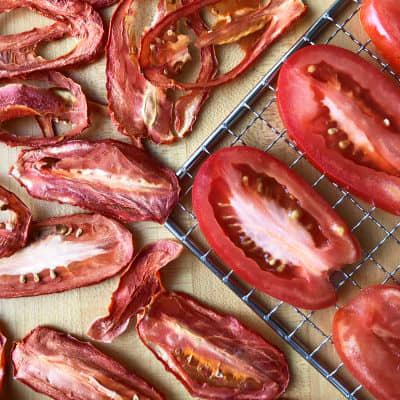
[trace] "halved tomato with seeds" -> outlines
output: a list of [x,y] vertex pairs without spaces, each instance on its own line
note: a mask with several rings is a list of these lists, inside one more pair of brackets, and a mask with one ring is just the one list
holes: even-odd
[[365,289],[354,299],[336,312],[333,323],[333,338],[334,344],[344,364],[366,389],[378,400],[392,400],[400,398],[400,387],[398,383],[400,363],[400,285],[376,285]]
[[77,214],[47,219],[34,224],[32,230],[31,239],[27,246],[8,257],[0,258],[0,298],[8,298],[30,296],[59,292],[100,282],[120,272],[131,260],[133,256],[133,240],[130,231],[117,222],[97,214]]
[[238,146],[221,150],[212,155],[201,167],[195,179],[193,190],[193,207],[203,233],[212,247],[225,263],[250,284],[266,293],[296,306],[311,309],[319,309],[334,304],[336,299],[335,291],[329,279],[330,273],[357,260],[360,255],[359,244],[350,232],[344,221],[333,211],[327,202],[302,179],[281,162],[257,149],[249,147]]
[[359,56],[348,50],[328,45],[306,46],[287,60],[281,70],[278,81],[278,104],[280,113],[289,135],[317,168],[346,189],[365,200],[392,213],[400,215],[400,88],[390,79]]

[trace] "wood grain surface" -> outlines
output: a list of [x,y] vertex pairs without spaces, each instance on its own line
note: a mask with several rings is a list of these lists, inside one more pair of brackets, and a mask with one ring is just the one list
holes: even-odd
[[[186,251],[182,257],[162,273],[168,288],[185,291],[220,311],[231,313],[284,351],[290,363],[292,377],[289,389],[283,398],[287,400],[333,400],[342,398],[338,391],[325,380],[287,345],[220,282],[193,256]],[[0,323],[11,340],[16,340],[38,325],[47,325],[60,328],[86,340],[85,334],[92,320],[106,312],[110,296],[117,284],[117,277],[101,284],[54,295],[0,301]],[[149,146],[152,152],[172,168],[177,168],[223,119],[270,67],[329,5],[333,0],[308,0],[309,14],[275,44],[274,44],[249,72],[232,84],[216,89],[206,105],[192,134],[176,145],[163,147]],[[165,372],[163,367],[138,339],[132,324],[127,332],[110,345],[98,344],[99,348],[148,380],[165,393],[168,399],[190,399],[189,395],[171,374]],[[17,151],[0,144],[0,183],[18,194],[30,207],[36,219],[54,215],[61,215],[74,212],[77,208],[62,206],[53,203],[34,200],[7,175],[8,169],[16,158]],[[105,57],[88,66],[68,69],[66,73],[81,83],[89,99],[105,102]],[[0,34],[13,33],[48,24],[48,20],[24,9],[0,15]],[[153,240],[171,236],[165,228],[153,223],[139,223],[131,226],[135,236],[137,248]],[[113,137],[125,140],[115,129],[106,116],[92,115],[92,127],[81,136],[88,138]],[[33,400],[45,398],[8,377],[6,390],[8,400]],[[66,39],[41,49],[43,56],[52,57],[63,52],[73,44]],[[252,129],[254,140],[264,140],[265,127],[256,124]],[[334,310],[328,310],[317,315],[328,326]],[[290,323],[296,320],[289,308],[280,315]],[[349,47],[347,38],[339,34],[334,42]],[[357,220],[353,213],[344,208],[341,212],[348,220]],[[107,22],[114,8],[101,11]],[[357,19],[352,26],[359,34],[363,35]],[[269,115],[277,125],[281,124],[277,115]],[[17,129],[30,129],[23,120]],[[369,241],[369,229],[360,236]],[[228,59],[235,56],[234,52],[223,54]],[[328,359],[336,357],[332,352],[327,352]],[[382,218],[391,218],[382,214]]]

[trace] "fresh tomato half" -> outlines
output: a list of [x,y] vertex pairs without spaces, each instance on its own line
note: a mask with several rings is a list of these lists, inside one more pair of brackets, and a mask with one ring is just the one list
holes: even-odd
[[34,390],[56,400],[158,400],[165,399],[161,394],[145,381],[105,354],[101,352],[89,343],[80,341],[68,334],[45,327],[37,327],[22,340],[16,343],[12,352],[12,361],[14,372],[14,378],[30,387]]
[[281,351],[270,344],[256,333],[246,328],[234,317],[222,315],[202,305],[189,296],[179,293],[160,292],[152,301],[145,312],[139,316],[137,330],[143,342],[186,387],[191,394],[197,398],[218,400],[241,399],[275,400],[286,390],[289,380],[289,372],[287,362]]
[[361,198],[390,212],[400,215],[400,118],[399,110],[400,98],[400,88],[386,76],[363,59],[350,51],[330,45],[317,45],[307,47],[297,52],[285,62],[281,70],[278,81],[278,104],[280,113],[289,135],[315,166],[340,185]]
[[330,273],[341,268],[346,264],[356,261],[360,255],[359,244],[350,232],[344,221],[332,210],[328,203],[301,178],[280,161],[255,148],[238,146],[221,150],[212,155],[201,167],[195,179],[193,190],[193,207],[201,228],[206,238],[219,257],[241,277],[256,288],[272,296],[299,307],[310,309],[320,309],[334,304],[336,299],[335,290],[329,279]]
[[400,73],[400,2],[397,0],[364,0],[361,7],[360,16],[361,22],[364,28],[379,52],[390,64],[396,71]]
[[134,249],[131,232],[119,223],[98,214],[76,214],[60,217],[52,218],[33,224],[30,240],[26,246],[8,257],[0,258],[0,298],[8,298],[30,296],[60,292],[97,283],[115,275],[128,265],[132,258]]
[[400,286],[378,285],[365,289],[354,299],[344,307],[336,312],[333,324],[333,339],[336,349],[345,365],[366,389],[378,400],[392,400],[400,398],[399,374],[400,362]]

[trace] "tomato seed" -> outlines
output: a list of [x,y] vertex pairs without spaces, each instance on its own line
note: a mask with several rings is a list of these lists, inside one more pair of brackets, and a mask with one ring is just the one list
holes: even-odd
[[348,140],[342,140],[340,141],[339,141],[338,145],[340,149],[344,150],[345,149],[350,145],[350,141]]
[[52,279],[56,279],[57,275],[55,271],[54,270],[50,270],[49,275],[50,273],[50,278]]
[[317,69],[318,68],[314,65],[309,65],[307,69],[307,72],[311,74],[315,73]]
[[249,181],[249,180],[248,176],[244,175],[243,177],[242,175],[242,183],[246,186],[248,185]]
[[383,122],[386,127],[390,127],[391,123],[391,122],[388,118],[384,118],[386,119],[383,119]]
[[328,135],[330,135],[331,136],[336,134],[336,132],[337,134],[339,130],[336,128],[329,128],[327,131]]
[[75,234],[75,237],[78,238],[83,234],[83,230],[80,228],[78,228]]
[[25,284],[27,281],[26,276],[24,275],[20,275],[19,279],[20,283]]
[[40,276],[36,273],[33,274],[33,279],[35,283],[41,282],[40,281]]

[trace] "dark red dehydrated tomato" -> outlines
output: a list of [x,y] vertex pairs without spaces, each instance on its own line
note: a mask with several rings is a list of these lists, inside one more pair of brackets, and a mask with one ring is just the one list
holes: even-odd
[[34,197],[78,206],[129,222],[149,220],[163,223],[166,219],[178,200],[180,191],[178,180],[173,171],[159,164],[143,150],[127,144],[112,140],[96,141],[92,142],[75,140],[64,144],[33,150],[22,151],[15,165],[11,167],[10,173]]
[[139,316],[137,329],[141,339],[164,365],[170,371],[181,381],[193,396],[205,399],[218,399],[231,400],[248,399],[269,400],[276,399],[286,390],[289,380],[289,371],[287,362],[283,353],[260,336],[243,325],[234,317],[220,314],[204,306],[185,294],[161,292],[152,301],[144,313]]
[[[79,63],[92,61],[99,53],[103,44],[104,31],[102,19],[90,4],[77,0],[2,0],[0,4],[0,14],[19,8],[27,8],[55,21],[52,25],[34,29],[20,33],[0,36],[0,78],[8,78],[40,70],[57,69]],[[51,60],[47,60],[36,53],[39,44],[60,39],[66,36],[73,37],[78,41],[76,45],[70,52]]]
[[12,360],[14,371],[14,378],[30,387],[36,391],[57,400],[86,400],[90,399],[103,400],[117,399],[142,400],[163,400],[163,396],[144,380],[128,370],[112,358],[101,352],[88,342],[79,341],[72,336],[50,328],[38,327],[32,331],[21,341],[16,343],[12,352]]
[[150,28],[142,38],[139,59],[139,63],[146,78],[159,88],[176,88],[184,90],[211,88],[231,81],[248,69],[269,45],[279,37],[299,18],[308,10],[301,0],[269,0],[266,4],[255,9],[251,7],[241,7],[239,2],[223,23],[218,23],[215,31],[211,30],[201,33],[194,45],[199,47],[237,42],[250,34],[263,30],[261,34],[246,47],[243,59],[231,70],[212,79],[199,79],[193,83],[180,82],[171,77],[170,71],[163,58],[158,57],[157,46],[163,39],[171,25],[175,25],[182,19],[187,18],[204,8],[213,6],[221,0],[196,0],[186,4],[166,16],[154,26]]
[[7,339],[4,333],[0,332],[0,399],[1,397],[1,393],[4,386],[4,382],[6,366],[6,360],[5,347],[7,343]]
[[[170,143],[184,136],[193,127],[202,106],[209,95],[208,91],[192,91],[185,93],[175,101],[171,97],[166,91],[155,86],[145,79],[137,59],[139,43],[133,32],[137,22],[137,18],[141,18],[138,12],[139,7],[148,7],[149,3],[142,0],[123,0],[119,5],[112,18],[108,43],[106,48],[107,62],[107,92],[111,117],[120,132],[132,138],[136,145],[140,147],[142,138],[148,137],[156,143]],[[187,35],[177,34],[175,27],[170,28],[164,39],[163,49],[158,52],[173,70],[180,69],[187,60],[188,53],[187,46]],[[214,50],[212,46],[202,48],[200,55],[201,66],[198,79],[203,80],[211,79],[216,73],[217,65]],[[177,3],[160,0],[154,21],[158,20],[168,12],[176,8]],[[187,22],[198,35],[206,30],[199,15],[195,14]],[[173,55],[172,60],[168,55]]]
[[106,342],[110,342],[123,333],[127,328],[130,320],[141,310],[148,304],[150,298],[160,291],[161,285],[157,272],[179,256],[183,250],[183,246],[174,240],[160,240],[143,248],[130,266],[121,277],[118,287],[112,296],[108,315],[94,321],[88,332],[88,336],[96,340]]
[[0,222],[0,257],[7,257],[11,255],[26,244],[32,217],[30,211],[24,203],[14,194],[0,186],[0,214],[4,214],[4,222]]
[[97,283],[113,276],[129,264],[133,255],[133,240],[130,231],[117,222],[97,214],[77,214],[60,217],[52,218],[35,223],[32,228],[31,239],[28,245],[7,258],[0,258],[0,298],[9,298],[39,295],[60,292]]
[[[88,114],[88,108],[86,98],[79,84],[59,73],[53,71],[35,73],[16,80],[4,82],[4,86],[0,86],[0,140],[12,146],[27,145],[31,146],[50,145],[78,135],[89,125]],[[43,137],[19,136],[1,127],[1,123],[14,119],[30,116],[35,117],[42,132]],[[54,123],[59,121],[67,122],[73,124],[68,132],[57,133]]]

